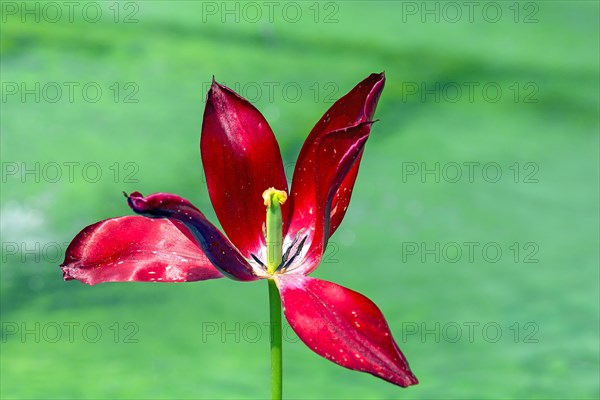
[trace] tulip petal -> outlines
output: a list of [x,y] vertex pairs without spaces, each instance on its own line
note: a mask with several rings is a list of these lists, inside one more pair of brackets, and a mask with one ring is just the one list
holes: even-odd
[[317,354],[344,367],[354,370],[366,372],[400,386],[405,387],[419,383],[417,379],[412,373],[406,360],[393,339],[387,323],[378,307],[370,300],[359,293],[330,282],[295,274],[276,275],[276,281],[280,291],[285,315],[290,325],[304,343]]
[[66,252],[65,260],[61,266],[65,280],[77,279],[86,284],[93,285],[104,282],[129,281],[162,282],[185,282],[219,278],[223,275],[212,265],[206,256],[195,243],[186,227],[178,226],[166,219],[152,219],[139,216],[127,216],[102,221],[85,228],[73,239]]
[[[314,127],[304,143],[299,155],[293,177],[290,204],[291,213],[290,217],[292,221],[297,218],[296,213],[301,214],[310,208],[314,208],[318,200],[315,195],[316,189],[314,185],[316,170],[317,151],[320,145],[322,138],[334,131],[343,130],[362,123],[372,121],[375,110],[385,82],[385,74],[372,74],[356,86],[347,94],[334,103]],[[327,237],[333,234],[343,219],[349,203],[360,162],[360,157],[348,172],[346,177],[336,190],[334,194],[333,206],[330,211],[328,232]],[[338,144],[337,151],[344,151]]]
[[[313,171],[312,175],[302,177],[311,183],[311,191],[299,195],[291,189],[296,199],[293,210],[293,214],[286,237],[287,243],[299,233],[307,236],[308,249],[299,260],[287,269],[299,273],[308,274],[317,268],[327,244],[331,215],[345,210],[339,200],[340,188],[360,158],[366,141],[370,133],[371,122],[366,122],[346,129],[330,132],[319,140],[311,167]],[[334,209],[334,199],[338,199]]]
[[145,216],[156,218],[166,218],[183,223],[192,234],[196,243],[202,250],[213,265],[223,274],[235,280],[248,281],[259,279],[252,267],[229,240],[193,205],[187,200],[173,194],[165,193],[156,193],[145,197],[137,192],[128,195],[128,203],[134,212]]
[[[258,254],[264,245],[262,229],[265,219],[265,208],[263,204],[262,193],[270,187],[288,192],[288,188],[278,144],[269,125],[259,111],[246,100],[228,88],[214,81],[207,96],[201,135],[201,152],[210,198],[218,218],[226,234],[245,257],[250,257],[251,253]],[[285,222],[288,208],[283,206],[282,211]]]

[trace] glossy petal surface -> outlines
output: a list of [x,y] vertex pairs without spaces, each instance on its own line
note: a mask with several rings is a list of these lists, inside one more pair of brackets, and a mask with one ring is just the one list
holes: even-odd
[[[371,123],[363,123],[353,127],[332,132],[321,138],[316,149],[312,176],[305,177],[312,180],[310,197],[314,203],[304,202],[303,198],[296,202],[288,232],[289,237],[293,237],[300,229],[303,235],[308,235],[308,248],[295,271],[308,274],[317,268],[327,243],[330,224],[330,214],[338,212],[332,208],[333,201],[341,186],[361,155],[366,141],[369,135]],[[343,207],[338,200],[336,208]],[[299,195],[304,197],[306,193]],[[301,202],[302,206],[297,207]]]
[[[207,97],[201,136],[201,153],[210,197],[217,216],[226,234],[245,257],[250,257],[250,253],[258,254],[260,248],[264,243],[262,228],[265,218],[265,212],[262,196],[263,191],[271,187],[288,192],[288,188],[278,144],[267,122],[257,109],[240,96],[228,88],[213,82]],[[282,210],[285,222],[288,207],[284,206]]]
[[[372,121],[375,110],[385,82],[385,75],[381,74],[372,74],[353,88],[350,92],[333,104],[314,127],[305,142],[299,155],[293,177],[290,207],[293,211],[291,218],[296,219],[296,213],[302,214],[305,210],[315,206],[317,201],[314,184],[319,146],[322,139],[333,131],[343,130],[361,123]],[[360,159],[355,164],[334,194],[334,202],[336,206],[331,209],[328,237],[333,234],[343,219],[351,197],[352,191],[360,163]],[[343,151],[338,144],[337,151]]]
[[235,280],[248,281],[259,279],[254,273],[253,269],[247,261],[224,235],[194,206],[187,200],[173,194],[163,193],[157,193],[144,197],[137,191],[128,196],[128,202],[131,208],[137,213],[145,216],[157,218],[166,218],[181,222],[189,229],[197,244],[204,252],[213,265],[222,273]]
[[366,297],[354,291],[329,282],[299,275],[278,275],[276,279],[280,291],[285,315],[290,325],[306,345],[317,354],[342,366],[354,370],[367,372],[397,385],[405,387],[419,383],[412,373],[405,358],[394,341],[387,323],[378,307]]
[[91,285],[104,282],[122,281],[175,282],[197,281],[218,278],[223,276],[211,263],[195,242],[185,227],[177,227],[171,221],[164,219],[153,219],[140,216],[128,216],[101,221],[85,228],[73,239],[66,252],[65,262],[61,265],[65,280],[77,279],[84,283]]

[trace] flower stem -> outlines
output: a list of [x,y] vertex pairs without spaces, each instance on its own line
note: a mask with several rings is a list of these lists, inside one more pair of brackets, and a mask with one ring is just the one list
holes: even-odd
[[268,279],[270,314],[270,338],[271,360],[271,396],[272,400],[282,400],[282,310],[280,294],[275,282],[273,279]]
[[[282,218],[281,205],[285,203],[287,196],[286,192],[273,188],[269,188],[263,192],[262,196],[266,207],[266,236],[267,258],[267,273],[274,274],[282,262]],[[271,361],[271,396],[272,400],[282,400],[282,307],[280,293],[272,276],[268,280],[270,319],[270,339]]]

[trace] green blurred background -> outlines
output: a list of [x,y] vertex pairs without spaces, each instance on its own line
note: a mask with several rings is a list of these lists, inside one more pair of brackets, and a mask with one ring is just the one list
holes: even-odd
[[91,288],[78,282],[63,282],[59,266],[67,243],[85,226],[105,218],[131,214],[120,191],[173,192],[192,200],[216,223],[205,186],[198,146],[205,95],[213,75],[253,101],[273,127],[291,177],[293,162],[308,132],[328,106],[370,73],[385,70],[387,79],[348,214],[314,276],[333,281],[363,293],[379,304],[421,384],[404,390],[368,375],[346,370],[315,355],[287,329],[284,347],[284,396],[291,399],[599,398],[599,306],[598,211],[599,7],[596,1],[484,2],[406,2],[396,1],[270,2],[3,2],[1,30],[2,134],[1,398],[118,398],[137,399],[266,398],[269,393],[268,315],[266,283],[242,284],[227,280],[180,284],[103,284]]

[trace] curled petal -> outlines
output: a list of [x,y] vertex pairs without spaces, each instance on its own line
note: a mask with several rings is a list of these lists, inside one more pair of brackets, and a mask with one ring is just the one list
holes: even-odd
[[412,373],[406,360],[393,339],[389,328],[381,312],[373,302],[359,293],[330,282],[295,274],[275,276],[280,291],[285,315],[290,325],[304,343],[317,354],[339,365],[354,370],[366,372],[400,386],[405,387],[419,383],[417,379]]
[[[314,182],[318,157],[318,149],[323,138],[335,131],[344,130],[362,123],[372,121],[378,101],[385,83],[385,76],[383,72],[379,74],[372,74],[357,85],[348,93],[331,106],[314,127],[305,142],[299,155],[293,177],[290,207],[293,213],[290,217],[293,221],[296,217],[296,213],[314,207],[317,201]],[[360,157],[348,172],[345,178],[336,190],[333,196],[334,208],[332,206],[327,237],[331,236],[342,221],[349,203],[360,162]],[[345,151],[338,144],[336,151]]]
[[383,90],[385,82],[385,73],[371,74],[371,75],[359,83],[349,92],[333,104],[325,113],[313,128],[308,137],[305,145],[301,152],[307,154],[309,150],[310,144],[329,132],[350,127],[360,123],[372,120],[374,115],[379,98]]
[[287,237],[287,242],[299,232],[307,237],[308,249],[296,264],[291,266],[289,270],[295,269],[298,273],[308,274],[317,268],[327,244],[330,228],[331,215],[340,212],[345,212],[345,206],[338,201],[334,204],[336,195],[361,156],[366,141],[370,133],[371,121],[348,128],[332,132],[321,138],[315,152],[315,158],[312,165],[313,175],[303,177],[311,182],[311,196],[301,197],[293,191],[296,200],[293,211],[293,217],[290,221]]
[[213,265],[222,273],[235,280],[248,281],[259,279],[255,274],[252,267],[247,261],[223,234],[193,205],[187,200],[173,194],[163,193],[156,193],[145,197],[137,192],[128,195],[128,203],[135,212],[145,216],[157,218],[166,218],[183,223],[193,236],[196,242]]
[[[262,227],[265,220],[265,211],[261,194],[270,187],[288,192],[288,188],[278,144],[267,122],[258,110],[243,98],[228,88],[213,81],[207,97],[203,121],[200,147],[210,198],[218,218],[226,234],[245,257],[250,257],[251,253],[257,254],[264,245]],[[287,218],[288,206],[283,206],[282,211],[285,222]]]
[[65,280],[77,279],[86,284],[93,285],[104,282],[127,281],[166,282],[186,282],[219,278],[223,275],[216,269],[197,245],[185,227],[175,226],[173,222],[165,219],[152,219],[139,216],[128,216],[101,221],[85,228],[73,239],[66,252],[65,260],[61,266]]

